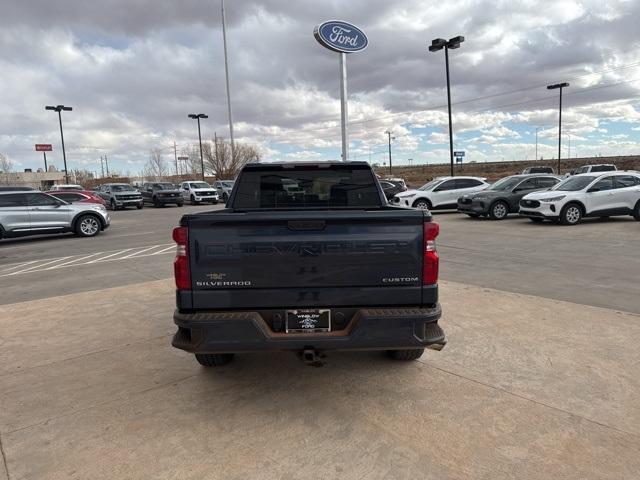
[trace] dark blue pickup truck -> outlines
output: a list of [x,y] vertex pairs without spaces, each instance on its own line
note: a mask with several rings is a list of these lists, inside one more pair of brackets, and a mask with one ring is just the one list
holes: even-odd
[[225,210],[184,215],[172,234],[178,248],[174,264],[177,307],[173,316],[178,329],[172,341],[174,347],[193,353],[201,365],[212,366],[227,364],[237,352],[284,350],[300,352],[305,361],[318,364],[321,353],[331,350],[385,350],[395,359],[410,360],[420,358],[425,348],[440,350],[446,343],[445,334],[438,324],[442,312],[438,303],[438,258],[435,243],[440,228],[426,211],[389,206],[370,166],[364,162],[249,164],[242,169]]

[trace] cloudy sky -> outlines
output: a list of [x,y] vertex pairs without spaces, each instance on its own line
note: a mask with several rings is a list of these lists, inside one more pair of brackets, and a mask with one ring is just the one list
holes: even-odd
[[[386,162],[386,129],[394,131],[394,163],[434,163],[448,160],[444,53],[428,53],[427,42],[436,37],[466,36],[463,47],[450,53],[454,109],[455,149],[467,151],[467,161],[526,159],[535,156],[535,131],[539,132],[538,156],[553,157],[557,147],[557,92],[546,91],[545,84],[567,81],[572,84],[565,92],[563,156],[568,155],[569,138],[572,156],[640,153],[640,1],[503,0],[440,2],[421,0],[324,0],[226,0],[232,100],[237,140],[258,145],[265,159],[339,159],[340,152],[338,57],[315,42],[312,27],[324,20],[340,18],[358,25],[369,36],[369,48],[348,58],[352,159]],[[197,127],[187,114],[205,112],[211,117],[203,122],[203,135],[228,137],[220,8],[220,0],[114,0],[98,2],[79,0],[12,0],[3,4],[0,20],[0,150],[20,168],[42,167],[42,155],[33,151],[34,143],[53,143],[50,162],[62,167],[57,114],[43,110],[46,104],[69,104],[75,109],[63,117],[69,165],[100,172],[100,155],[107,154],[112,168],[135,174],[141,170],[152,148],[162,148],[168,161],[173,158],[173,142],[182,150],[197,141]]]

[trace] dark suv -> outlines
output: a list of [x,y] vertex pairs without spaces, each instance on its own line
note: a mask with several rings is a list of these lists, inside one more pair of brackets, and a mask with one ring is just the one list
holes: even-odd
[[140,190],[141,190],[143,201],[154,205],[154,207],[163,207],[168,204],[175,204],[179,207],[182,207],[184,203],[180,190],[175,187],[172,183],[164,182],[150,182],[148,183],[144,183]]
[[493,220],[502,220],[510,213],[519,213],[519,201],[527,194],[534,192],[548,189],[560,182],[560,178],[550,175],[514,175],[499,180],[483,191],[473,194],[461,196],[458,200],[458,211],[465,213],[471,217],[487,216]]

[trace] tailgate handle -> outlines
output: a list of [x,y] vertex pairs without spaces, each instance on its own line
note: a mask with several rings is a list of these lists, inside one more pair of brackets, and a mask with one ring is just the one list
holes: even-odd
[[324,220],[314,221],[308,221],[288,221],[287,225],[289,230],[298,231],[318,231],[326,229],[326,223]]

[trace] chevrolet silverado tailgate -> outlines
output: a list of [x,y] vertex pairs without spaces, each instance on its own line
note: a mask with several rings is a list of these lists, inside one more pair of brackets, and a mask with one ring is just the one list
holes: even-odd
[[376,305],[417,305],[421,303],[422,284],[423,229],[424,215],[422,211],[383,208],[377,210],[278,211],[205,214],[192,216],[189,220],[189,251],[193,308],[233,309],[244,308],[265,308]]

